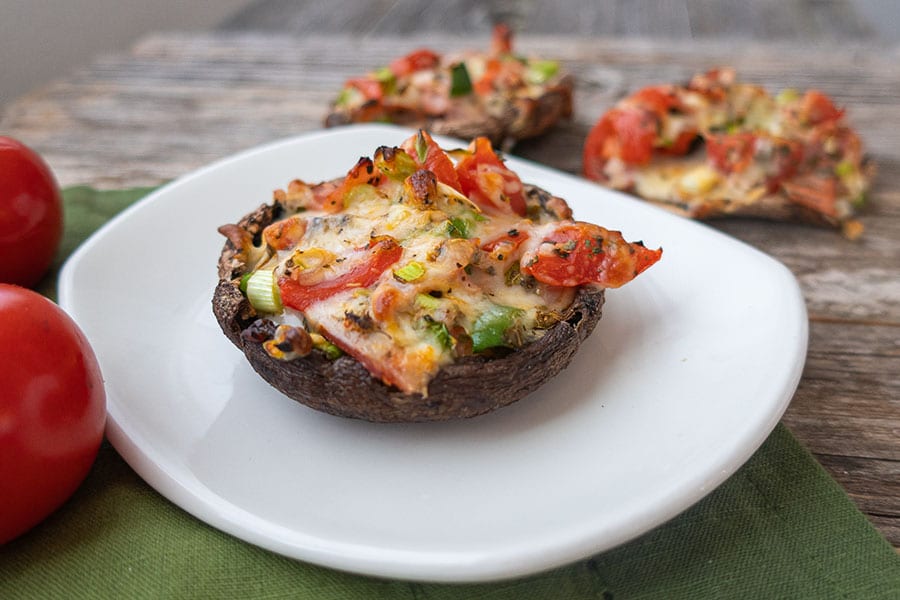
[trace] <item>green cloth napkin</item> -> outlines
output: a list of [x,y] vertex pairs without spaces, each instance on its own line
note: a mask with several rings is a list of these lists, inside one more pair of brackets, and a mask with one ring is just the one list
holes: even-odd
[[[600,600],[708,598],[900,598],[900,559],[833,480],[781,424],[748,463],[709,496],[673,520],[627,544],[572,565],[532,577],[487,584],[447,585],[385,580],[344,573],[284,558],[229,536],[192,517],[160,496],[134,473],[106,442],[90,475],[70,501],[37,528],[0,548],[0,598],[251,598],[444,600],[567,599],[595,598]],[[66,213],[65,255],[111,216],[146,193],[147,189],[107,192],[74,187],[65,191]],[[53,276],[40,289],[53,294]]]

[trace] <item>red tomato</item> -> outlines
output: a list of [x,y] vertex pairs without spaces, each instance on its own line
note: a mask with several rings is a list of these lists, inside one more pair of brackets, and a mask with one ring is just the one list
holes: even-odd
[[710,164],[723,173],[743,172],[753,161],[756,150],[757,135],[749,132],[728,134],[710,134],[705,137],[706,149]]
[[345,85],[355,88],[364,95],[367,100],[381,100],[383,97],[383,91],[381,83],[376,80],[368,78],[355,78],[347,81]]
[[511,212],[525,217],[527,210],[522,182],[514,172],[508,169],[494,151],[489,140],[480,136],[471,142],[468,153],[459,160],[456,166],[461,191],[481,208],[489,212]]
[[68,499],[86,476],[97,454],[102,438],[106,415],[104,387],[99,367],[92,350],[80,330],[64,311],[43,296],[21,287],[0,283],[0,544],[18,536],[36,525]]
[[484,73],[478,80],[474,82],[473,87],[474,91],[480,95],[488,95],[494,90],[494,83],[499,77],[502,71],[502,65],[501,61],[495,58],[491,58],[486,61]]
[[652,86],[641,89],[628,98],[628,102],[656,113],[660,118],[665,117],[672,108],[681,107],[680,101],[676,95],[672,86]]
[[836,217],[837,213],[836,205],[837,189],[837,181],[834,177],[824,176],[816,174],[808,174],[786,181],[781,184],[790,200],[795,203],[827,216]]
[[[458,176],[453,163],[446,153],[426,131],[421,130],[418,134],[405,140],[401,146],[420,166],[433,172],[439,181],[462,192]],[[424,160],[420,160],[420,149],[424,155]]]
[[802,121],[811,124],[818,124],[832,121],[836,121],[843,116],[844,111],[837,109],[829,97],[822,93],[816,90],[809,90],[805,94],[802,100],[800,111]]
[[630,165],[642,165],[650,161],[657,136],[657,120],[651,111],[637,107],[610,109],[594,126],[586,139],[583,154],[583,170],[586,177],[602,182],[607,179],[603,169],[609,159],[616,157]]
[[407,75],[420,70],[432,68],[436,66],[440,63],[440,56],[434,52],[428,49],[419,49],[403,57],[394,60],[389,67],[395,76],[399,77]]
[[333,278],[324,280],[311,285],[305,285],[289,277],[279,277],[278,285],[283,305],[302,311],[318,302],[352,287],[368,287],[375,283],[384,271],[399,260],[403,250],[394,238],[383,236],[372,240],[367,249],[361,250],[358,259],[348,259],[347,270]]
[[596,283],[608,288],[617,288],[629,282],[660,259],[663,250],[650,250],[640,243],[628,243],[618,231],[610,231],[593,224],[581,222],[562,222],[545,236],[537,250],[525,253],[521,261],[521,271],[548,285],[571,287],[592,283]]
[[11,138],[0,136],[0,282],[13,283],[28,287],[35,285],[47,270],[52,262],[58,248],[62,234],[62,209],[60,192],[52,173],[46,164],[37,154],[21,143]]
[[495,57],[503,54],[508,54],[512,52],[512,43],[513,33],[509,26],[501,23],[494,26],[492,34],[491,48],[491,52]]

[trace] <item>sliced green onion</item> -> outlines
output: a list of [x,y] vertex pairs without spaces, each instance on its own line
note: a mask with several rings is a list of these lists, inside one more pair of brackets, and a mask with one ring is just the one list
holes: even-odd
[[383,92],[388,95],[393,94],[396,88],[396,77],[389,67],[382,67],[371,74],[375,80],[381,84]]
[[425,320],[426,324],[426,328],[437,340],[444,349],[451,349],[453,346],[453,339],[446,326],[443,322],[435,321],[426,317]]
[[536,60],[528,63],[528,68],[526,74],[526,78],[529,83],[536,84],[542,84],[546,82],[559,72],[559,62],[554,60]]
[[791,88],[787,88],[778,93],[776,97],[776,103],[781,105],[789,103],[798,100],[800,97],[798,90]]
[[240,280],[239,287],[240,291],[246,295],[247,289],[247,284],[252,274],[253,273],[245,273]]
[[277,287],[273,271],[271,270],[260,270],[251,274],[247,281],[246,290],[246,294],[251,306],[259,312],[272,313],[279,313],[283,310],[280,298],[280,293]]
[[401,150],[383,147],[376,150],[373,161],[376,168],[393,180],[398,181],[403,181],[417,170],[418,166],[412,156]]
[[323,352],[328,360],[334,360],[343,355],[343,351],[333,343],[321,336],[315,335],[311,335],[313,342],[313,347]]
[[415,261],[411,261],[405,265],[395,270],[394,271],[394,277],[404,282],[411,282],[416,280],[423,276],[425,272],[425,268],[422,264]]
[[336,106],[346,106],[358,103],[362,98],[362,94],[356,88],[348,87],[341,90],[335,102]]
[[440,308],[441,304],[440,300],[428,294],[418,293],[415,299],[416,305],[429,310],[434,310]]
[[419,162],[424,164],[427,158],[428,146],[427,142],[423,134],[422,130],[419,130],[415,143],[415,147]]
[[487,221],[487,217],[480,214],[467,210],[460,215],[449,218],[448,229],[448,234],[452,237],[466,239],[471,238],[475,223]]
[[853,163],[849,161],[842,161],[834,167],[834,172],[839,178],[844,178],[854,173],[856,169]]
[[472,83],[468,71],[464,62],[454,64],[451,70],[451,86],[450,93],[451,97],[463,96],[472,93]]
[[505,333],[524,312],[520,309],[501,305],[493,305],[490,309],[480,315],[476,320],[471,334],[473,345],[473,352],[477,353],[490,348],[507,346]]
[[372,185],[365,183],[361,183],[354,186],[345,193],[343,200],[344,207],[348,207],[379,196],[380,192]]
[[393,73],[389,67],[382,67],[373,72],[373,77],[378,81],[383,83],[392,81],[396,78]]
[[454,217],[450,219],[449,218],[448,231],[451,237],[466,239],[468,240],[472,224],[466,219],[459,217]]

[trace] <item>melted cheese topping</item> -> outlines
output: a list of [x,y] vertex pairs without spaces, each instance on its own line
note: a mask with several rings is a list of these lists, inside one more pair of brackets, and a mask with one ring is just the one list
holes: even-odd
[[398,182],[387,181],[347,196],[343,210],[337,213],[310,210],[289,214],[266,228],[263,239],[275,239],[274,231],[288,229],[284,224],[300,220],[304,224],[302,237],[275,252],[263,268],[273,270],[276,278],[289,277],[311,286],[337,279],[372,241],[388,236],[402,248],[399,258],[379,275],[372,285],[361,287],[351,285],[300,310],[287,307],[281,315],[267,315],[278,324],[302,324],[308,331],[320,334],[356,358],[384,381],[405,391],[426,394],[428,382],[440,368],[471,349],[472,339],[491,324],[485,324],[485,315],[503,314],[489,334],[501,336],[495,346],[518,347],[542,336],[546,328],[564,315],[574,299],[575,289],[549,286],[518,274],[518,260],[528,245],[507,252],[483,250],[485,243],[517,231],[528,233],[553,218],[545,213],[533,221],[512,213],[484,214],[451,187],[438,185],[436,195],[426,207],[409,196],[409,189]]

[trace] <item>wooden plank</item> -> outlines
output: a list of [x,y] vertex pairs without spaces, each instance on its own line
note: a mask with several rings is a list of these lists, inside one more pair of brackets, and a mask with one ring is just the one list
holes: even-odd
[[815,322],[811,323],[809,348],[803,378],[783,421],[801,438],[809,449],[816,454],[852,456],[900,461],[900,380],[895,366],[900,362],[900,327],[838,322]]
[[563,11],[557,4],[532,0],[496,0],[489,2],[474,0],[382,0],[364,3],[351,0],[336,0],[326,3],[300,3],[289,0],[258,0],[223,23],[224,30],[281,32],[298,35],[326,32],[364,35],[406,35],[426,32],[457,32],[462,36],[489,32],[493,23],[505,22],[524,33],[594,36],[644,36],[665,39],[713,38],[771,40],[869,40],[881,35],[896,41],[896,33],[879,25],[878,17],[891,18],[889,7],[879,6],[877,12],[870,10],[859,0],[796,0],[790,3],[779,0],[663,0],[654,2],[571,0]]

